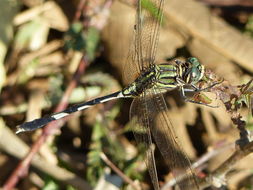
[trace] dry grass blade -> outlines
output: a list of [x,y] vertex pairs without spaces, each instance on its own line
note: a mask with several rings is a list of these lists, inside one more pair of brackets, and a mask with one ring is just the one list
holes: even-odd
[[182,0],[170,0],[165,3],[164,14],[167,19],[171,22],[175,23],[179,27],[186,31],[195,38],[197,38],[209,46],[216,51],[228,58],[236,62],[241,66],[250,71],[253,71],[253,66],[252,62],[253,58],[253,42],[250,38],[243,35],[237,30],[229,25],[221,19],[215,16],[211,15],[210,11],[203,5],[195,1],[191,0],[186,1]]
[[[66,184],[70,184],[79,189],[87,190],[91,189],[91,188],[86,181],[82,179],[73,173],[63,168],[61,168],[57,166],[47,162],[45,159],[38,155],[35,155],[31,165],[43,172],[54,177],[56,179]],[[21,159],[26,155],[29,150],[29,147],[15,135],[13,133],[4,123],[2,119],[0,119],[0,149],[13,156],[17,158]],[[8,146],[5,145],[8,144]]]

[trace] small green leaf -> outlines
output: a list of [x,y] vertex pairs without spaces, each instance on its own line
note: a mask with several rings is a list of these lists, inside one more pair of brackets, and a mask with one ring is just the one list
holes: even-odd
[[35,75],[36,68],[39,66],[39,61],[37,59],[33,59],[32,61],[28,63],[25,67],[20,70],[22,70],[19,75],[18,78],[18,80],[17,80],[19,84],[23,84],[27,82],[27,81]]
[[50,180],[47,180],[45,186],[41,189],[44,190],[59,190],[60,189],[58,184],[54,181],[52,179],[48,179]]
[[81,51],[85,50],[86,42],[85,43],[85,38],[83,32],[83,26],[81,22],[76,22],[72,24],[69,29],[65,34],[65,48],[67,49],[71,49],[79,51]]
[[99,39],[100,41],[100,36],[99,31],[95,28],[94,27],[90,27],[88,30],[87,36],[86,39],[86,52],[89,59],[90,60],[94,60],[95,56],[96,49],[98,45]]
[[159,14],[158,10],[159,12],[159,7],[157,7],[154,3],[149,0],[141,0],[141,7],[145,9],[150,12],[151,15],[160,22],[162,21],[162,15],[161,11]]

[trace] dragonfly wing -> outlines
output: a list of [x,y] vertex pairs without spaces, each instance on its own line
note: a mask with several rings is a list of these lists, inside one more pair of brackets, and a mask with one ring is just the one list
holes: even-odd
[[152,89],[152,90],[147,97],[146,101],[147,109],[151,111],[148,112],[148,117],[153,119],[153,121],[149,123],[149,126],[153,137],[158,147],[164,158],[166,163],[170,169],[172,173],[175,178],[176,182],[180,189],[184,190],[191,189],[189,190],[199,189],[196,176],[191,168],[191,164],[190,161],[182,149],[170,119],[168,115],[168,110],[163,95],[156,89]]
[[163,8],[164,0],[139,0],[137,5],[136,28],[136,34],[135,43],[136,55],[138,63],[138,64],[142,69],[145,68],[149,67],[150,65],[154,63],[159,38],[159,34],[160,26],[162,21],[163,13]]
[[161,25],[163,14],[163,8],[164,0],[138,0],[137,3],[136,17],[134,33],[134,43],[130,48],[127,59],[126,65],[127,69],[124,69],[123,77],[125,82],[133,81],[145,68],[149,68],[153,64],[154,64],[157,47],[159,36],[160,25]]
[[147,166],[153,185],[155,190],[159,190],[159,186],[158,181],[156,168],[154,156],[154,145],[152,142],[150,127],[149,128],[150,119],[148,116],[148,112],[146,102],[144,96],[144,95],[141,96],[134,99],[131,105],[130,112],[130,119],[134,124],[133,128],[134,126],[133,132],[138,145],[142,146],[142,147],[145,151],[145,162]]

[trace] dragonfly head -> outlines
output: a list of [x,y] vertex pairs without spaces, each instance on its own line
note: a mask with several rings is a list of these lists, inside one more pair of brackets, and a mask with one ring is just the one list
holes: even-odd
[[188,69],[187,67],[186,77],[187,83],[190,83],[195,84],[199,82],[202,78],[204,75],[204,66],[202,65],[201,64],[198,59],[194,57],[190,57],[189,59],[188,57],[186,64],[187,62],[187,65]]

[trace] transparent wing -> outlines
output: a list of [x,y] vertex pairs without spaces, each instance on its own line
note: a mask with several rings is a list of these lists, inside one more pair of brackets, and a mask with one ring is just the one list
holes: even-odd
[[147,107],[146,102],[144,98],[144,93],[143,95],[134,99],[131,105],[130,112],[130,118],[133,123],[134,127],[133,132],[138,145],[142,147],[146,153],[145,158],[145,162],[147,166],[153,185],[155,190],[159,190],[158,180],[157,175],[156,166],[154,156],[154,145],[152,142],[151,133],[149,125],[150,121],[149,120]]
[[[178,185],[182,190],[189,189],[193,190],[195,189],[199,189],[196,177],[191,168],[191,165],[189,160],[182,150],[182,149],[175,133],[173,127],[167,114],[167,107],[164,99],[162,94],[156,93],[155,88],[151,91],[147,92],[141,97],[134,100],[131,107],[130,113],[130,117],[135,118],[138,123],[137,128],[134,132],[136,139],[140,144],[144,144],[144,147],[148,150],[146,159],[147,167],[150,167],[149,170],[153,183],[157,180],[155,164],[154,160],[153,153],[150,149],[152,142],[150,135],[151,134],[164,158],[166,163],[173,174]],[[152,167],[149,166],[152,164]]]
[[147,102],[148,108],[150,110],[148,118],[154,118],[153,122],[149,124],[152,135],[156,143],[164,158],[166,163],[172,172],[175,179],[181,190],[189,189],[193,190],[195,189],[199,189],[198,182],[197,184],[197,179],[191,168],[191,164],[188,158],[184,153],[179,142],[170,119],[168,115],[168,111],[166,103],[162,94],[155,89],[152,89],[151,98],[149,98]]
[[127,64],[126,62],[127,69],[124,69],[124,80],[129,82],[129,80],[133,81],[138,75],[136,74],[140,74],[143,69],[147,68],[154,63],[159,37],[159,31],[162,20],[163,14],[163,8],[164,0],[138,0],[137,5],[136,20],[134,34],[134,44],[132,45],[127,58]]
[[136,54],[138,64],[141,68],[141,69],[149,67],[150,65],[154,63],[155,59],[156,51],[159,38],[159,31],[163,15],[163,8],[164,0],[139,0],[137,6],[136,29],[137,37],[136,35],[135,42]]

